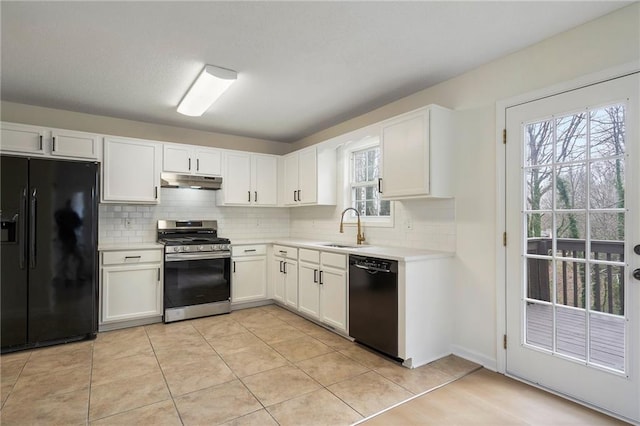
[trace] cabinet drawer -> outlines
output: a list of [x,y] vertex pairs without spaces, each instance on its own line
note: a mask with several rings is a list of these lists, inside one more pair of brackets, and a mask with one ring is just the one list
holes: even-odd
[[311,263],[314,263],[318,264],[320,260],[320,252],[316,250],[303,249],[299,249],[299,260]]
[[160,262],[162,261],[163,255],[162,250],[130,250],[126,251],[110,251],[102,253],[102,265],[126,264]]
[[325,266],[337,268],[342,269],[346,269],[346,262],[347,258],[346,255],[342,254],[326,252],[322,252],[321,257],[322,265]]
[[232,257],[251,256],[255,256],[266,255],[266,245],[243,245],[239,246],[231,246],[231,253]]
[[274,255],[284,257],[290,259],[297,259],[298,251],[298,249],[296,248],[285,246],[278,245],[274,245]]

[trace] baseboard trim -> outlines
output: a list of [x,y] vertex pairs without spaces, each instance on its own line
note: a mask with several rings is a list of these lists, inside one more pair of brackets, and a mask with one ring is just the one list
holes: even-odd
[[451,345],[451,349],[453,354],[457,356],[476,363],[481,365],[485,368],[492,371],[497,372],[497,360],[494,358],[490,358],[484,355],[474,351],[468,349],[458,345]]

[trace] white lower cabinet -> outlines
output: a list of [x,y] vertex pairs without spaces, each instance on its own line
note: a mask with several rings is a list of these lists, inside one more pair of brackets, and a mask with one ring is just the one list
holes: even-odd
[[273,260],[273,291],[272,298],[288,306],[298,309],[298,265],[297,258],[299,249],[285,246],[274,245]]
[[346,255],[328,252],[321,252],[316,250],[300,249],[299,254],[299,284],[298,289],[299,311],[338,330],[347,332],[347,288]]
[[232,247],[232,269],[231,292],[231,299],[232,303],[248,302],[265,300],[267,297],[267,268],[266,245],[248,245],[246,246],[236,246]]
[[[161,249],[141,250],[125,250],[101,251],[100,329],[109,329],[125,327],[144,323],[161,321],[163,312],[163,282],[162,263],[163,253]],[[113,326],[112,323],[118,323],[120,326]]]

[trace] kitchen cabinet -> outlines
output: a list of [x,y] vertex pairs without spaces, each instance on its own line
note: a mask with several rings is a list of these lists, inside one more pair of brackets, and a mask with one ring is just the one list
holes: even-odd
[[234,303],[259,301],[267,299],[267,266],[266,245],[244,245],[240,246],[232,246],[232,269],[231,292],[231,302]]
[[223,157],[224,169],[224,182],[220,196],[216,197],[218,205],[276,206],[278,202],[277,196],[278,176],[278,156],[255,154],[237,151],[226,151]]
[[161,248],[155,249],[134,249],[105,251],[101,251],[100,309],[99,330],[105,330],[161,321],[163,312],[163,268],[162,264],[163,252]]
[[26,155],[41,155],[45,157],[53,157],[88,160],[99,160],[100,148],[100,136],[95,134],[59,129],[51,129],[35,126],[10,123],[2,123],[0,139],[2,152]]
[[430,106],[404,114],[381,123],[382,176],[379,186],[382,199],[395,200],[429,197],[453,197],[453,162],[452,111],[435,105]]
[[209,176],[221,176],[222,172],[221,165],[222,151],[217,149],[179,144],[173,144],[165,143],[163,146],[163,172],[179,173]]
[[305,249],[300,248],[299,253],[299,277],[298,294],[299,304],[298,308],[300,312],[320,321],[340,331],[347,332],[347,275],[346,271],[347,261],[346,255],[336,253]]
[[298,265],[297,258],[299,249],[291,247],[278,245],[274,245],[273,259],[274,285],[272,299],[298,310]]
[[284,202],[285,206],[308,205],[336,205],[336,153],[335,148],[315,146],[289,154],[284,157]]
[[106,137],[104,141],[104,148],[102,174],[102,201],[108,203],[135,203],[158,204],[160,200],[159,192],[162,155],[162,144],[143,140]]

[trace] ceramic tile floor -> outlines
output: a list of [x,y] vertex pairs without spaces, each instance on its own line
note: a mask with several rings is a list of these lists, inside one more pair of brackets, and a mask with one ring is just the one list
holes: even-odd
[[235,311],[230,314],[168,324],[158,324],[102,333],[93,342],[82,342],[5,355],[1,357],[2,425],[45,424],[66,424],[124,425],[131,424],[178,425],[218,424],[251,425],[328,425],[351,424],[420,393],[465,375],[479,367],[475,364],[452,355],[412,371],[276,306],[270,306]]

